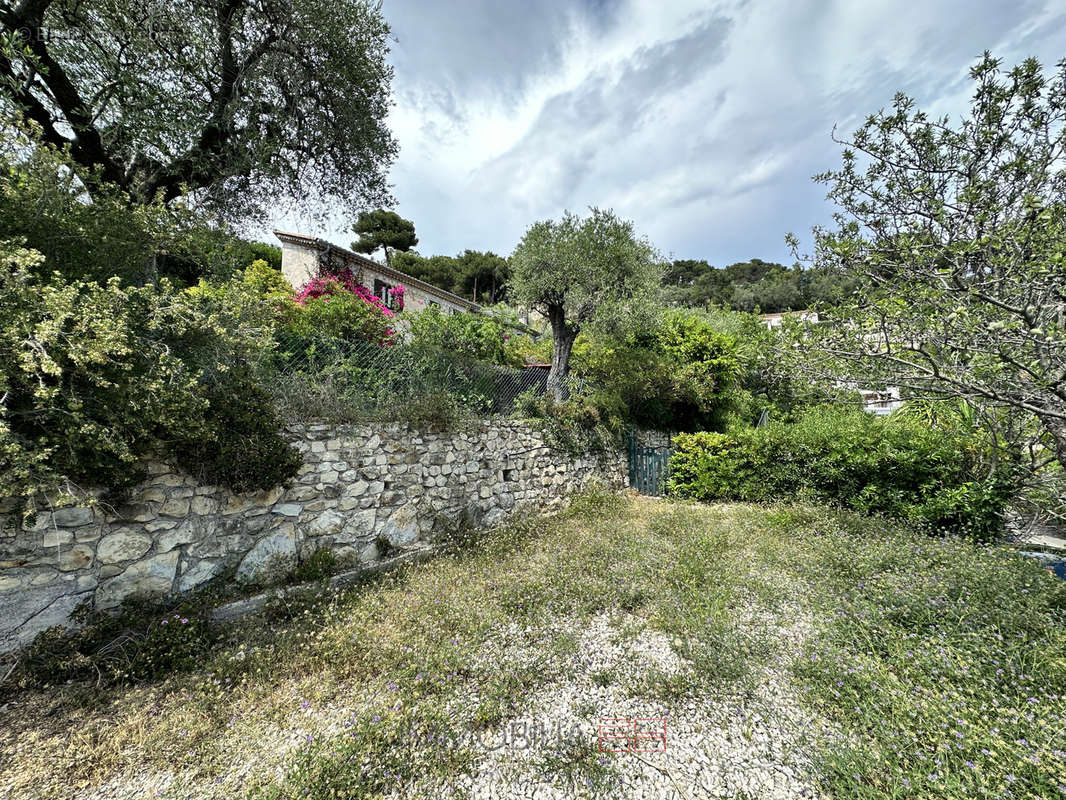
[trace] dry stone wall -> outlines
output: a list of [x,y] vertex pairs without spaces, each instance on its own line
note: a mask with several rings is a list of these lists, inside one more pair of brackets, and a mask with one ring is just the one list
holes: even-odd
[[389,552],[425,547],[439,531],[463,518],[478,526],[493,526],[519,510],[545,510],[594,480],[619,489],[626,484],[627,470],[624,454],[574,456],[549,447],[541,434],[524,422],[476,422],[453,432],[421,432],[400,424],[371,427],[312,425],[289,428],[290,438],[304,456],[299,474],[288,486],[239,496],[219,487],[203,485],[163,463],[147,462],[149,478],[118,505],[102,502],[103,492],[87,492],[84,505],[41,512],[30,527],[7,515],[0,540],[0,653],[26,645],[41,630],[68,623],[73,609],[87,601],[98,609],[113,609],[131,594],[162,596],[185,592],[225,573],[244,583],[268,583],[322,547],[332,550],[341,562],[372,564]]

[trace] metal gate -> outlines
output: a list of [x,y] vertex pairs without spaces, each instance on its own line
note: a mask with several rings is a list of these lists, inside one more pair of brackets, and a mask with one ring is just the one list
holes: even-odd
[[659,496],[665,493],[669,459],[672,452],[670,447],[649,447],[638,444],[635,436],[631,434],[628,441],[629,459],[629,478],[630,486],[642,494]]

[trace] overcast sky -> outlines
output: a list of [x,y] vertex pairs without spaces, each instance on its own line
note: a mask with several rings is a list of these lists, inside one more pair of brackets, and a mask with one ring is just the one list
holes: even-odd
[[[1048,66],[1066,57],[1066,4],[1061,0],[923,0],[741,0],[716,4],[674,0],[384,0],[384,12],[393,29],[394,107],[389,120],[401,148],[391,176],[399,214],[415,222],[421,254],[454,254],[468,248],[509,254],[530,223],[596,205],[614,208],[669,257],[706,259],[717,267],[754,257],[792,263],[783,238],[790,230],[808,242],[810,226],[827,221],[832,210],[812,175],[840,164],[840,148],[829,139],[833,126],[849,132],[863,117],[889,104],[895,91],[906,91],[927,111],[960,115],[972,91],[966,71],[986,48],[1010,65],[1032,54]],[[317,232],[346,245],[352,237],[339,222]]]

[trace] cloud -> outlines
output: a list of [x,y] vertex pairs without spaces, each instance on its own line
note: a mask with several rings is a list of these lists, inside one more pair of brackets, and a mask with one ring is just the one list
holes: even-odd
[[[469,248],[510,252],[530,222],[592,205],[613,207],[666,252],[721,264],[753,257],[787,260],[783,236],[827,221],[831,210],[811,176],[840,164],[839,148],[829,138],[835,124],[845,133],[904,90],[932,113],[962,114],[969,96],[968,69],[983,50],[991,50],[1011,64],[1033,54],[1049,66],[1066,55],[1066,13],[1053,2],[979,0],[903,3],[898,0],[739,0],[712,5],[694,0],[588,0],[572,5],[543,0],[515,3],[470,0],[445,3],[386,0],[383,11],[393,27],[396,105],[389,119],[402,148],[392,175],[400,213],[416,222],[423,253],[453,253]],[[348,221],[336,220],[326,232],[346,242]]]

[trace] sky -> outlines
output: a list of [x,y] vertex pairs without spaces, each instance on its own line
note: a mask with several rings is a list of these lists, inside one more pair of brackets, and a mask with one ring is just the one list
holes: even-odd
[[[841,148],[830,134],[845,135],[903,91],[928,113],[960,119],[973,90],[967,72],[985,49],[1011,66],[1031,55],[1048,67],[1066,57],[1066,2],[1027,0],[739,0],[712,4],[681,0],[384,0],[383,11],[393,30],[394,102],[388,121],[401,149],[390,175],[398,213],[414,222],[422,255],[455,254],[469,248],[509,255],[530,223],[597,206],[614,209],[669,258],[704,259],[718,267],[755,257],[792,264],[784,235],[792,231],[809,244],[811,226],[830,223],[833,208],[812,175],[840,166]],[[337,219],[320,226],[294,219],[284,223],[347,245],[351,220]]]

